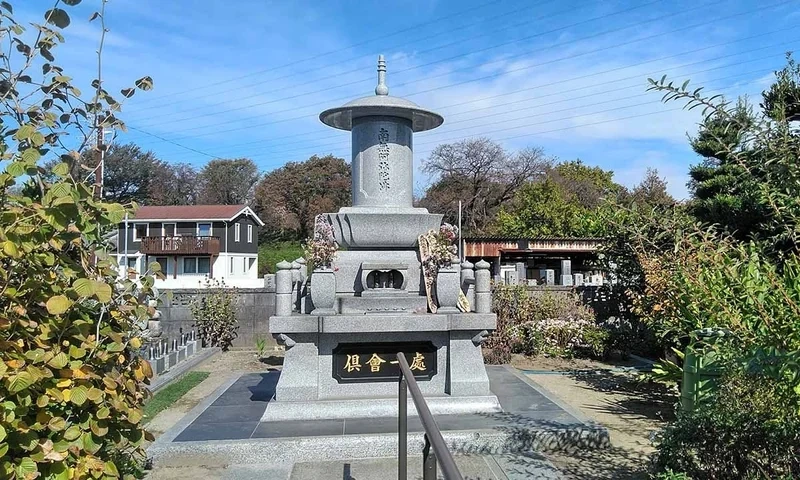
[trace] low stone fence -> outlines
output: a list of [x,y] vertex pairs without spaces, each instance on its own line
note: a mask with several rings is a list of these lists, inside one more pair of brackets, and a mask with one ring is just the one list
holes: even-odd
[[[254,348],[257,339],[265,339],[268,345],[277,345],[268,332],[269,318],[275,311],[275,299],[274,288],[261,288],[245,289],[237,289],[237,318],[239,326],[236,338],[233,343],[233,347]],[[196,326],[189,306],[193,300],[208,292],[204,289],[172,289],[171,299],[168,295],[162,295],[162,299],[157,308],[161,312],[160,325],[164,338],[178,338],[182,333],[192,331]]]
[[172,369],[181,363],[198,353],[201,348],[200,343],[196,337],[196,333],[193,329],[192,331],[170,338],[162,334],[162,338],[154,339],[144,346],[142,354],[150,363],[153,371],[154,379]]

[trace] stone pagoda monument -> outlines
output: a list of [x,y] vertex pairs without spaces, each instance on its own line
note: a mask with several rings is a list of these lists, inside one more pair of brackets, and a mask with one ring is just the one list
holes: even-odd
[[[319,120],[334,128],[351,131],[352,147],[352,205],[325,216],[342,251],[338,252],[331,268],[314,270],[308,282],[302,258],[293,263],[280,262],[276,276],[276,315],[270,318],[269,331],[287,348],[283,369],[277,384],[275,398],[269,402],[261,421],[397,416],[398,367],[395,354],[404,353],[434,414],[448,414],[501,411],[498,400],[490,391],[480,346],[485,336],[497,326],[490,307],[489,264],[485,262],[459,264],[457,258],[440,269],[433,285],[426,288],[425,272],[418,242],[422,234],[439,230],[443,216],[413,206],[413,134],[439,127],[444,118],[405,99],[388,95],[384,57],[378,57],[378,83],[374,94],[322,112]],[[439,299],[427,293],[433,288]]]

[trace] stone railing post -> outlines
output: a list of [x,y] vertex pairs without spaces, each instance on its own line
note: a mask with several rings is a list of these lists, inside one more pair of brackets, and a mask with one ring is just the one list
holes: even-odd
[[300,264],[296,261],[292,261],[290,265],[291,271],[291,281],[292,289],[291,293],[292,297],[292,310],[296,311],[300,309],[297,307],[299,307],[297,299],[299,298],[300,284],[301,279],[300,268]]
[[476,311],[475,298],[475,276],[474,265],[470,262],[465,260],[465,261],[461,263],[461,288],[468,300],[470,311],[472,312]]
[[280,262],[276,265],[277,269],[276,278],[276,316],[287,316],[291,315],[293,302],[292,297],[293,286],[291,264],[284,260]]
[[490,281],[491,277],[490,270],[491,265],[483,259],[475,264],[475,281],[476,313],[491,313],[491,288]]
[[293,263],[293,268],[295,264],[298,266],[298,278],[296,292],[294,299],[296,310],[301,313],[305,313],[303,309],[302,301],[305,294],[305,288],[307,277],[306,259],[302,257],[298,257]]

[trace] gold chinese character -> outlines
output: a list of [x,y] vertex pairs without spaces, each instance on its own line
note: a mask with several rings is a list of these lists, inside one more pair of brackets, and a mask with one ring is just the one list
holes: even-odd
[[354,354],[352,355],[347,355],[347,360],[344,368],[349,372],[355,370],[360,372],[361,365],[360,362],[360,358],[358,354]]
[[380,371],[381,363],[385,363],[387,361],[385,360],[384,360],[376,354],[374,353],[370,359],[367,363],[370,367],[371,372],[378,372]]
[[410,365],[410,369],[413,370],[417,370],[424,371],[426,367],[425,368],[424,360],[424,356],[418,352],[417,351],[415,356],[412,360],[412,364]]

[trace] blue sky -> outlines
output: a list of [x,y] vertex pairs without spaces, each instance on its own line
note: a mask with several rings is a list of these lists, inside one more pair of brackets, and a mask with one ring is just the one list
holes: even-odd
[[[328,128],[318,121],[318,112],[374,92],[376,54],[386,54],[390,92],[443,114],[444,126],[415,136],[415,160],[418,165],[437,144],[477,136],[493,137],[511,151],[530,146],[542,147],[547,154],[566,160],[576,159],[614,171],[618,182],[633,186],[649,167],[657,168],[676,197],[686,197],[686,169],[699,160],[688,147],[686,135],[695,132],[700,113],[681,110],[679,103],[661,104],[659,94],[646,92],[646,78],[664,75],[729,96],[758,94],[769,84],[773,71],[784,66],[784,53],[800,46],[800,33],[791,29],[800,17],[800,1],[759,1],[548,0],[418,0],[236,1],[202,0],[109,0],[106,9],[107,36],[104,57],[105,87],[116,92],[144,74],[154,77],[155,89],[127,100],[122,117],[132,130],[116,137],[118,142],[135,142],[169,162],[187,162],[199,167],[213,158],[251,157],[265,173],[287,162],[330,153],[350,159],[349,133]],[[67,46],[59,48],[58,60],[86,91],[94,75],[99,24],[87,20],[101,0],[86,0],[68,10],[74,20],[65,33]],[[51,5],[50,1],[30,0],[16,4],[20,19],[33,20]],[[419,191],[430,181],[419,171],[414,180]]]

